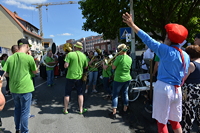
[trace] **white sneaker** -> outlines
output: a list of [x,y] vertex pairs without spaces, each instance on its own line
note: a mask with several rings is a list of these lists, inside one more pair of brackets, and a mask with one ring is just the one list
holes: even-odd
[[85,92],[86,94],[88,91],[88,89],[86,89]]
[[97,93],[97,90],[95,89],[92,90],[93,93]]

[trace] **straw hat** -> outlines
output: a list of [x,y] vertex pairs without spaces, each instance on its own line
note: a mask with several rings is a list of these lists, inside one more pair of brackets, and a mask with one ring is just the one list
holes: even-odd
[[124,44],[120,44],[120,46],[119,44],[117,48],[120,49],[126,49],[128,47]]
[[77,42],[74,46],[78,48],[83,48],[83,44],[81,42]]

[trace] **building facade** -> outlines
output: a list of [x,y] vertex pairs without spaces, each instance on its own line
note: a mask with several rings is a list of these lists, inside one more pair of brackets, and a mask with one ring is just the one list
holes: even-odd
[[[79,42],[81,42],[83,45],[83,52],[95,51],[96,48],[101,49],[101,51],[105,51],[107,52],[111,51],[115,51],[118,45],[119,45],[118,40],[119,39],[111,40],[110,39],[104,40],[102,36],[103,35],[100,35],[96,36],[91,36],[83,38],[77,40],[71,39],[66,41],[66,43],[76,44],[74,43]],[[64,44],[62,45],[60,45],[60,49],[61,51]]]
[[13,12],[8,9],[2,5],[0,3],[0,19],[1,17],[0,26],[0,47],[1,47],[8,50],[9,51],[12,46],[13,45],[17,45],[17,40],[21,38],[26,38],[32,46],[31,49],[34,50],[40,51],[43,49],[42,42],[42,38],[39,34],[39,29],[30,23],[18,16],[19,15],[15,12]]

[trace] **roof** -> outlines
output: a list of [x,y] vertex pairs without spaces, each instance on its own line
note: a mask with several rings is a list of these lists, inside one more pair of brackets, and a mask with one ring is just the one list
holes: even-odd
[[16,22],[24,31],[25,32],[34,36],[38,38],[42,39],[42,37],[38,35],[33,33],[25,28],[24,25],[22,25],[18,19],[19,19],[25,22],[30,24],[32,26],[38,29],[38,28],[34,26],[30,23],[20,17],[15,13],[11,11],[2,5],[0,4],[1,7],[13,18]]

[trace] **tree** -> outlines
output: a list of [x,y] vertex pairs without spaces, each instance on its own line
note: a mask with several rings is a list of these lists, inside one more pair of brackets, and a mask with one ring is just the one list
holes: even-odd
[[128,0],[81,0],[83,1],[79,1],[80,7],[80,9],[82,9],[83,18],[87,19],[86,20],[86,21],[83,25],[83,30],[87,31],[89,30],[102,34],[105,39],[113,39],[117,37],[119,33],[119,28],[122,27],[126,26],[127,27],[122,21],[122,14],[130,9],[131,8],[127,6],[129,5]]
[[[200,10],[200,0],[176,0],[178,1],[170,0],[166,1],[160,0],[133,0],[134,18],[135,23],[142,29],[147,32],[155,39],[164,40],[166,32],[165,31],[164,26],[169,23],[178,23],[183,25],[187,28],[189,32],[188,41],[191,43],[193,38],[196,33],[200,32],[200,15],[198,11]],[[99,1],[93,0],[83,0],[79,2],[82,12],[83,16],[86,20],[83,25],[83,30],[87,31],[90,30],[102,34],[105,39],[113,39],[119,36],[119,28],[128,26],[122,22],[122,13],[129,12],[130,8],[129,0],[97,0]]]

